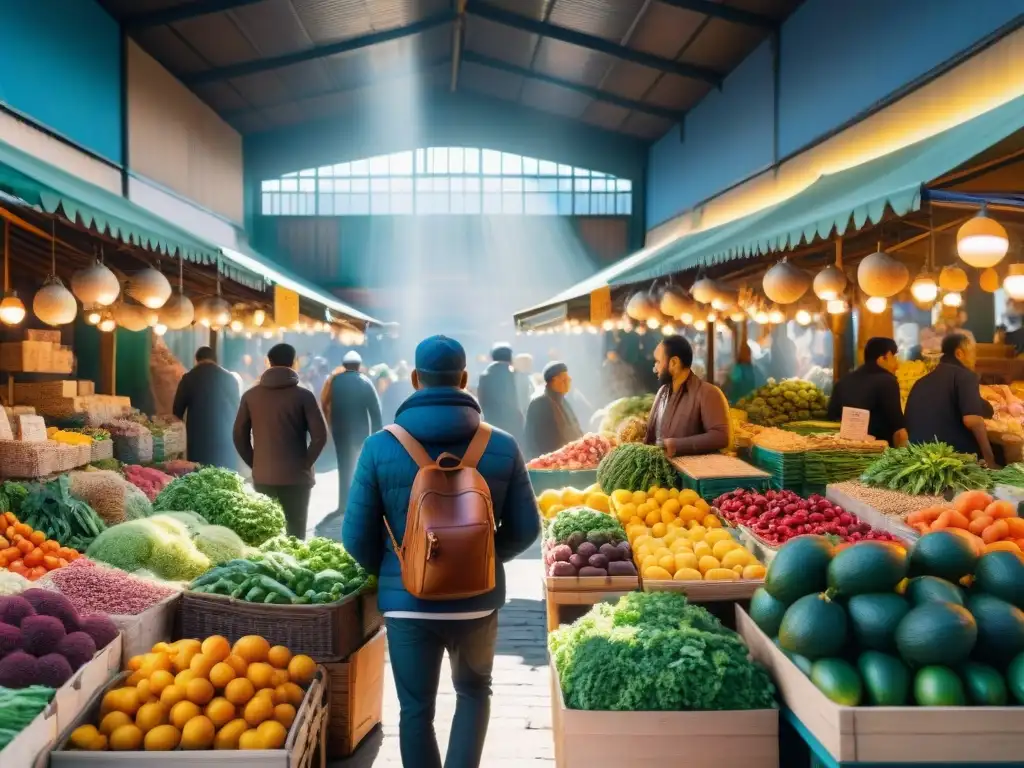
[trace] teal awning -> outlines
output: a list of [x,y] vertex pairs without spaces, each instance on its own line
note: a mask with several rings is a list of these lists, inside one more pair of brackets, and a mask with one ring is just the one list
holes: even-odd
[[900,217],[920,208],[925,185],[961,165],[1024,127],[1024,96],[1014,100],[948,130],[871,161],[837,173],[821,176],[807,188],[779,203],[723,225],[682,237],[663,246],[638,252],[538,306],[517,314],[517,318],[525,317],[540,309],[581,297],[600,287],[635,283],[710,264],[782,251],[823,238],[879,222],[888,208]]
[[260,254],[244,243],[244,239],[240,238],[238,248],[221,247],[224,256],[246,270],[257,274],[270,283],[280,285],[324,306],[326,312],[365,324],[382,325],[379,321],[342,302],[338,298],[327,292],[322,290],[303,278],[278,265],[271,259]]

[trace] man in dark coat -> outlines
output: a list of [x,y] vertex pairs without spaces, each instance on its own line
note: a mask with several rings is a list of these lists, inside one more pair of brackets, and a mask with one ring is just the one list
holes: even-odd
[[195,356],[195,366],[183,376],[178,385],[173,402],[173,414],[186,422],[187,438],[187,457],[189,461],[235,470],[239,467],[238,458],[232,440],[232,422],[240,402],[240,390],[236,379],[232,374],[217,364],[215,352],[207,345],[198,349]]
[[[488,725],[499,609],[506,604],[506,582],[503,564],[528,549],[540,532],[539,513],[521,452],[509,435],[495,428],[476,467],[489,489],[494,514],[495,588],[489,592],[468,599],[419,600],[404,589],[400,563],[384,526],[388,525],[398,541],[404,540],[412,486],[418,471],[417,464],[392,434],[381,431],[368,438],[359,459],[343,523],[342,540],[347,551],[367,570],[378,577],[378,606],[387,624],[390,661],[400,704],[400,748],[403,765],[421,768],[441,768],[442,761],[433,727],[439,679],[446,649],[450,659],[456,697],[455,712],[444,765],[471,768],[479,767]],[[409,433],[435,462],[442,453],[463,457],[481,423],[480,404],[465,390],[468,380],[465,351],[455,339],[431,336],[417,347],[412,383],[416,391],[398,410],[396,423]]]
[[339,482],[338,510],[327,518],[317,527],[325,530],[337,521],[344,511],[352,477],[363,442],[370,435],[380,430],[382,426],[381,404],[376,390],[369,378],[361,373],[362,358],[356,351],[349,351],[343,359],[342,370],[337,373],[326,383],[322,397],[323,409],[330,427],[337,455]]
[[571,389],[571,381],[567,366],[563,363],[555,361],[548,364],[543,371],[545,390],[530,401],[527,411],[525,426],[524,453],[530,459],[554,451],[572,441],[581,438],[583,433],[574,411],[566,397]]
[[269,369],[263,373],[258,384],[248,390],[241,399],[233,430],[234,442],[240,456],[252,470],[254,489],[279,501],[285,513],[287,534],[305,539],[309,502],[315,479],[314,464],[326,444],[327,434],[326,425],[314,394],[300,385],[295,367],[296,357],[294,346],[281,343],[271,348],[268,353]]
[[492,349],[492,362],[480,376],[477,395],[486,422],[509,433],[517,440],[522,439],[523,429],[523,414],[519,407],[515,378],[512,366],[513,354],[512,349],[508,344],[498,343]]

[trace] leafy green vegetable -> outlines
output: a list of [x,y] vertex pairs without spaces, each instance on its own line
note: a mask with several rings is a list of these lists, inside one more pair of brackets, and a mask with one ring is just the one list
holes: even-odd
[[638,443],[627,443],[618,446],[602,459],[597,471],[597,480],[604,492],[609,494],[618,489],[646,491],[653,486],[665,488],[679,487],[680,475],[668,460],[660,447]]
[[32,485],[26,498],[22,501],[19,513],[21,521],[65,546],[83,552],[106,527],[103,521],[89,505],[73,497],[70,492],[70,482],[67,475],[62,475],[53,481]]
[[1006,466],[998,470],[993,473],[993,479],[995,484],[1007,485],[1019,488],[1024,488],[1024,463],[1014,463]]
[[154,516],[146,519],[126,522],[109,528],[96,538],[85,554],[92,559],[130,572],[149,570],[164,580],[187,581],[195,578],[206,572],[211,566],[210,559],[192,542],[190,530],[185,523],[169,514]]
[[625,530],[617,520],[609,515],[583,506],[577,506],[559,512],[548,528],[547,537],[555,540],[557,544],[565,544],[572,534],[580,534],[587,539],[593,534],[604,535],[608,537],[610,543],[615,543],[626,538]]
[[209,558],[211,562],[217,565],[242,557],[246,549],[246,545],[236,533],[230,529],[223,526],[207,525],[198,528],[193,540],[197,548]]
[[0,487],[0,513],[11,511],[17,514],[20,510],[22,504],[28,495],[28,490],[25,484],[14,481],[5,481]]
[[949,445],[939,442],[930,442],[909,445],[903,448],[888,448],[879,459],[870,465],[859,480],[866,485],[917,495],[941,495],[948,490],[956,491],[989,488],[993,482],[992,474],[979,465],[975,455],[958,453]]
[[644,395],[621,398],[610,403],[602,410],[604,415],[600,425],[600,432],[615,432],[625,420],[632,417],[647,417],[653,405],[655,394],[646,394]]
[[175,479],[159,494],[154,505],[154,511],[185,510],[195,512],[204,517],[211,524],[224,526],[233,529],[249,546],[257,546],[273,536],[280,534],[285,524],[285,518],[280,505],[272,499],[246,488],[240,476],[230,471],[217,468],[208,467]]
[[0,721],[0,750],[2,750],[43,711],[55,694],[55,689],[37,685],[19,689],[0,688],[0,712],[4,713]]
[[292,536],[279,536],[266,542],[260,547],[260,551],[266,553],[285,553],[292,556],[298,563],[318,575],[316,592],[332,590],[321,588],[329,585],[331,579],[321,576],[326,572],[336,573],[340,575],[340,595],[345,596],[372,585],[372,580],[365,571],[349,554],[339,542],[323,537],[315,537],[306,543]]
[[748,651],[742,640],[703,608],[688,604],[680,594],[633,592],[613,604],[600,603],[578,621],[549,634],[549,646],[568,707],[581,710],[650,711],[712,711],[774,708],[774,688],[766,671],[748,659]]

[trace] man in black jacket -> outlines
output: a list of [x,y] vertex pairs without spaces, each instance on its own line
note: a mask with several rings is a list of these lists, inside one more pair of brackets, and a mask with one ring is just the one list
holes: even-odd
[[232,428],[234,416],[238,409],[240,398],[239,386],[233,375],[217,364],[215,352],[208,346],[198,348],[195,357],[195,366],[183,376],[177,388],[173,404],[173,414],[186,422],[187,440],[187,457],[189,461],[236,470],[240,464],[232,441]]
[[868,433],[877,440],[883,440],[895,447],[903,447],[908,443],[908,437],[901,402],[899,383],[895,376],[899,361],[897,356],[898,347],[894,339],[883,337],[873,337],[866,342],[864,350],[864,364],[840,379],[834,387],[829,403],[828,420],[841,422],[843,407],[867,410],[870,414]]
[[486,422],[509,433],[518,441],[523,436],[523,415],[518,403],[517,389],[512,365],[513,355],[512,349],[508,344],[498,343],[492,349],[492,362],[480,376],[477,395]]
[[582,436],[582,431],[578,420],[566,397],[571,389],[571,381],[567,366],[563,363],[555,361],[548,364],[543,371],[545,390],[530,401],[526,416],[524,446],[524,454],[529,459],[551,452]]

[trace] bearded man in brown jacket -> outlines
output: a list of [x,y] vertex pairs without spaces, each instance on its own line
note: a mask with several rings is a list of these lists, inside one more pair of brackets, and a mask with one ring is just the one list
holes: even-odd
[[665,337],[656,349],[654,370],[661,384],[650,413],[645,441],[647,444],[663,446],[668,456],[716,453],[729,445],[729,411],[727,399],[718,387],[697,377],[692,371],[693,351],[688,339],[678,335]]

